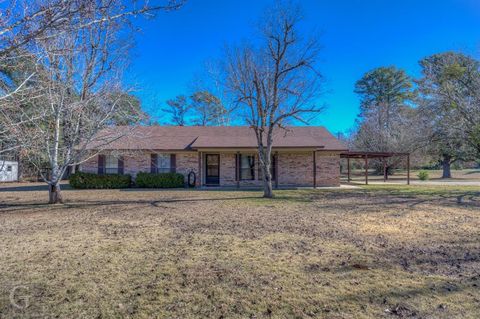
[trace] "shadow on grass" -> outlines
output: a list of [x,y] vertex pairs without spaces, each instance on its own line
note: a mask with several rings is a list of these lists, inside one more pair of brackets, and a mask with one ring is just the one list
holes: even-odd
[[478,170],[472,170],[465,173],[463,174],[468,175],[480,173],[480,169],[476,169]]
[[209,198],[182,198],[174,199],[152,200],[109,200],[85,201],[71,202],[67,201],[63,204],[58,204],[52,205],[45,203],[19,203],[5,204],[7,203],[0,204],[0,212],[7,212],[24,209],[25,208],[46,208],[53,209],[76,208],[101,207],[102,206],[135,205],[150,205],[156,207],[162,207],[161,204],[174,203],[187,203],[219,201],[226,201],[249,200],[261,199],[261,197],[249,196],[243,196],[239,197],[231,197]]
[[[449,280],[444,279],[431,282],[427,281],[418,286],[404,287],[397,287],[385,289],[379,289],[366,293],[362,291],[361,293],[343,293],[331,300],[332,304],[348,302],[349,303],[353,302],[359,304],[371,304],[383,310],[387,317],[398,318],[422,318],[426,317],[443,318],[451,318],[453,309],[450,309],[442,304],[442,299],[449,300],[450,295],[466,294],[471,295],[474,290],[470,284],[457,280]],[[475,298],[468,298],[463,301],[471,307],[475,305]]]
[[[394,205],[403,205],[407,208],[413,208],[418,205],[433,203],[440,206],[449,207],[461,206],[466,207],[480,207],[480,191],[447,189],[413,187],[366,187],[355,189],[332,190],[330,189],[318,190],[276,190],[274,199],[263,198],[258,189],[243,189],[239,191],[235,189],[208,189],[205,193],[231,193],[232,197],[226,196],[213,197],[200,195],[204,189],[196,189],[192,192],[188,189],[122,189],[121,192],[149,192],[153,191],[158,193],[165,192],[183,193],[181,199],[174,196],[169,198],[144,200],[135,199],[129,200],[102,200],[100,195],[98,200],[86,200],[69,201],[67,195],[65,204],[56,206],[67,208],[77,208],[114,205],[147,205],[156,206],[168,203],[187,203],[219,201],[243,201],[247,204],[266,205],[277,202],[286,203],[312,203],[319,202],[323,209],[342,209],[347,210],[362,207],[375,207],[382,208]],[[56,205],[49,205],[45,202],[9,203],[0,203],[0,211],[17,210],[24,208],[33,207],[53,209]],[[0,188],[0,192],[20,192],[47,191],[47,185],[26,185],[22,186],[6,187]],[[62,186],[62,190],[82,192],[84,190],[75,190],[66,184]],[[340,200],[349,200],[348,204]]]
[[[48,191],[48,185],[46,184],[42,184],[40,185],[32,185],[12,186],[0,187],[0,193],[3,192],[25,192],[44,191]],[[66,184],[61,184],[61,189],[62,191],[67,190],[67,191],[74,190],[70,185]]]

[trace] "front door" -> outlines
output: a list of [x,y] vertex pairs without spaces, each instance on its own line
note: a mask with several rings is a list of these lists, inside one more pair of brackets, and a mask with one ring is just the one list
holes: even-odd
[[206,175],[205,173],[206,178],[205,183],[206,181],[206,185],[219,185],[219,180],[220,162],[220,158],[219,154],[207,154],[205,155]]

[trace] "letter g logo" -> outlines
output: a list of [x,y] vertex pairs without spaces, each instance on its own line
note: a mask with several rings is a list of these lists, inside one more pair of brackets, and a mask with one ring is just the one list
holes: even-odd
[[16,286],[11,290],[10,295],[10,301],[13,306],[19,309],[25,309],[30,306],[29,305],[29,297],[21,292],[26,290],[27,294],[29,289],[27,286]]

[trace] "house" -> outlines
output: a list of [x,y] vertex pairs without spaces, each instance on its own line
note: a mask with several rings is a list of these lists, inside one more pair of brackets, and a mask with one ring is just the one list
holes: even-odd
[[[257,152],[257,142],[252,128],[239,126],[212,127],[190,126],[142,126],[133,128],[128,134],[119,135],[118,139],[104,146],[92,143],[87,147],[92,150],[102,149],[100,155],[93,157],[80,166],[80,171],[101,174],[111,173],[130,174],[134,177],[139,172],[175,172],[187,175],[193,171],[196,176],[196,186],[218,186],[227,187],[262,186],[262,181]],[[340,153],[347,150],[346,146],[337,139],[323,127],[303,126],[275,130],[272,152],[272,174],[275,187],[308,186],[340,186]],[[126,127],[114,128],[117,133],[127,129]]]

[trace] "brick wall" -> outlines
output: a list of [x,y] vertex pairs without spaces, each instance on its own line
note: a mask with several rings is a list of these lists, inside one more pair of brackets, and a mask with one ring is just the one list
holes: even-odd
[[124,174],[130,174],[134,178],[136,177],[137,173],[141,172],[145,172],[149,173],[151,170],[151,157],[150,153],[144,152],[135,153],[124,155]]
[[78,169],[82,172],[91,173],[98,173],[98,156],[94,156],[96,157],[93,157],[88,160],[80,165],[80,169]]
[[340,156],[338,153],[326,152],[317,152],[316,159],[316,169],[317,177],[316,175],[317,187],[325,186],[336,187],[340,186]]
[[[123,154],[124,162],[124,173],[132,175],[134,179],[139,172],[145,172],[149,173],[151,170],[151,152],[143,151],[137,152],[130,152],[124,155]],[[194,152],[183,152],[179,153],[176,153],[176,160],[177,172],[183,174],[186,179],[188,174],[192,169],[197,175],[197,182],[199,185],[198,172],[198,153]],[[80,166],[80,171],[91,173],[98,173],[98,156],[96,156],[83,163]]]
[[198,152],[183,152],[181,153],[176,153],[176,172],[183,174],[185,177],[185,181],[187,182],[188,175],[190,171],[194,171],[196,175],[196,185],[199,186],[200,184],[200,176],[198,170],[199,166],[198,161]]
[[235,154],[233,153],[221,153],[220,156],[220,185],[225,186],[231,186],[236,185],[235,176]]
[[[313,152],[278,152],[278,184],[281,186],[313,186]],[[340,171],[339,173],[340,158],[338,153],[324,152],[317,152],[316,159],[316,178],[317,186],[340,186]],[[236,186],[235,175],[235,153],[220,153],[220,182],[222,186]],[[258,177],[259,164],[257,155],[255,155],[256,168],[255,173],[255,180],[240,180],[240,186],[262,186],[262,181]]]
[[283,152],[278,152],[278,171],[279,185],[287,186],[288,185],[309,186],[313,186],[313,152],[293,152],[289,153]]

